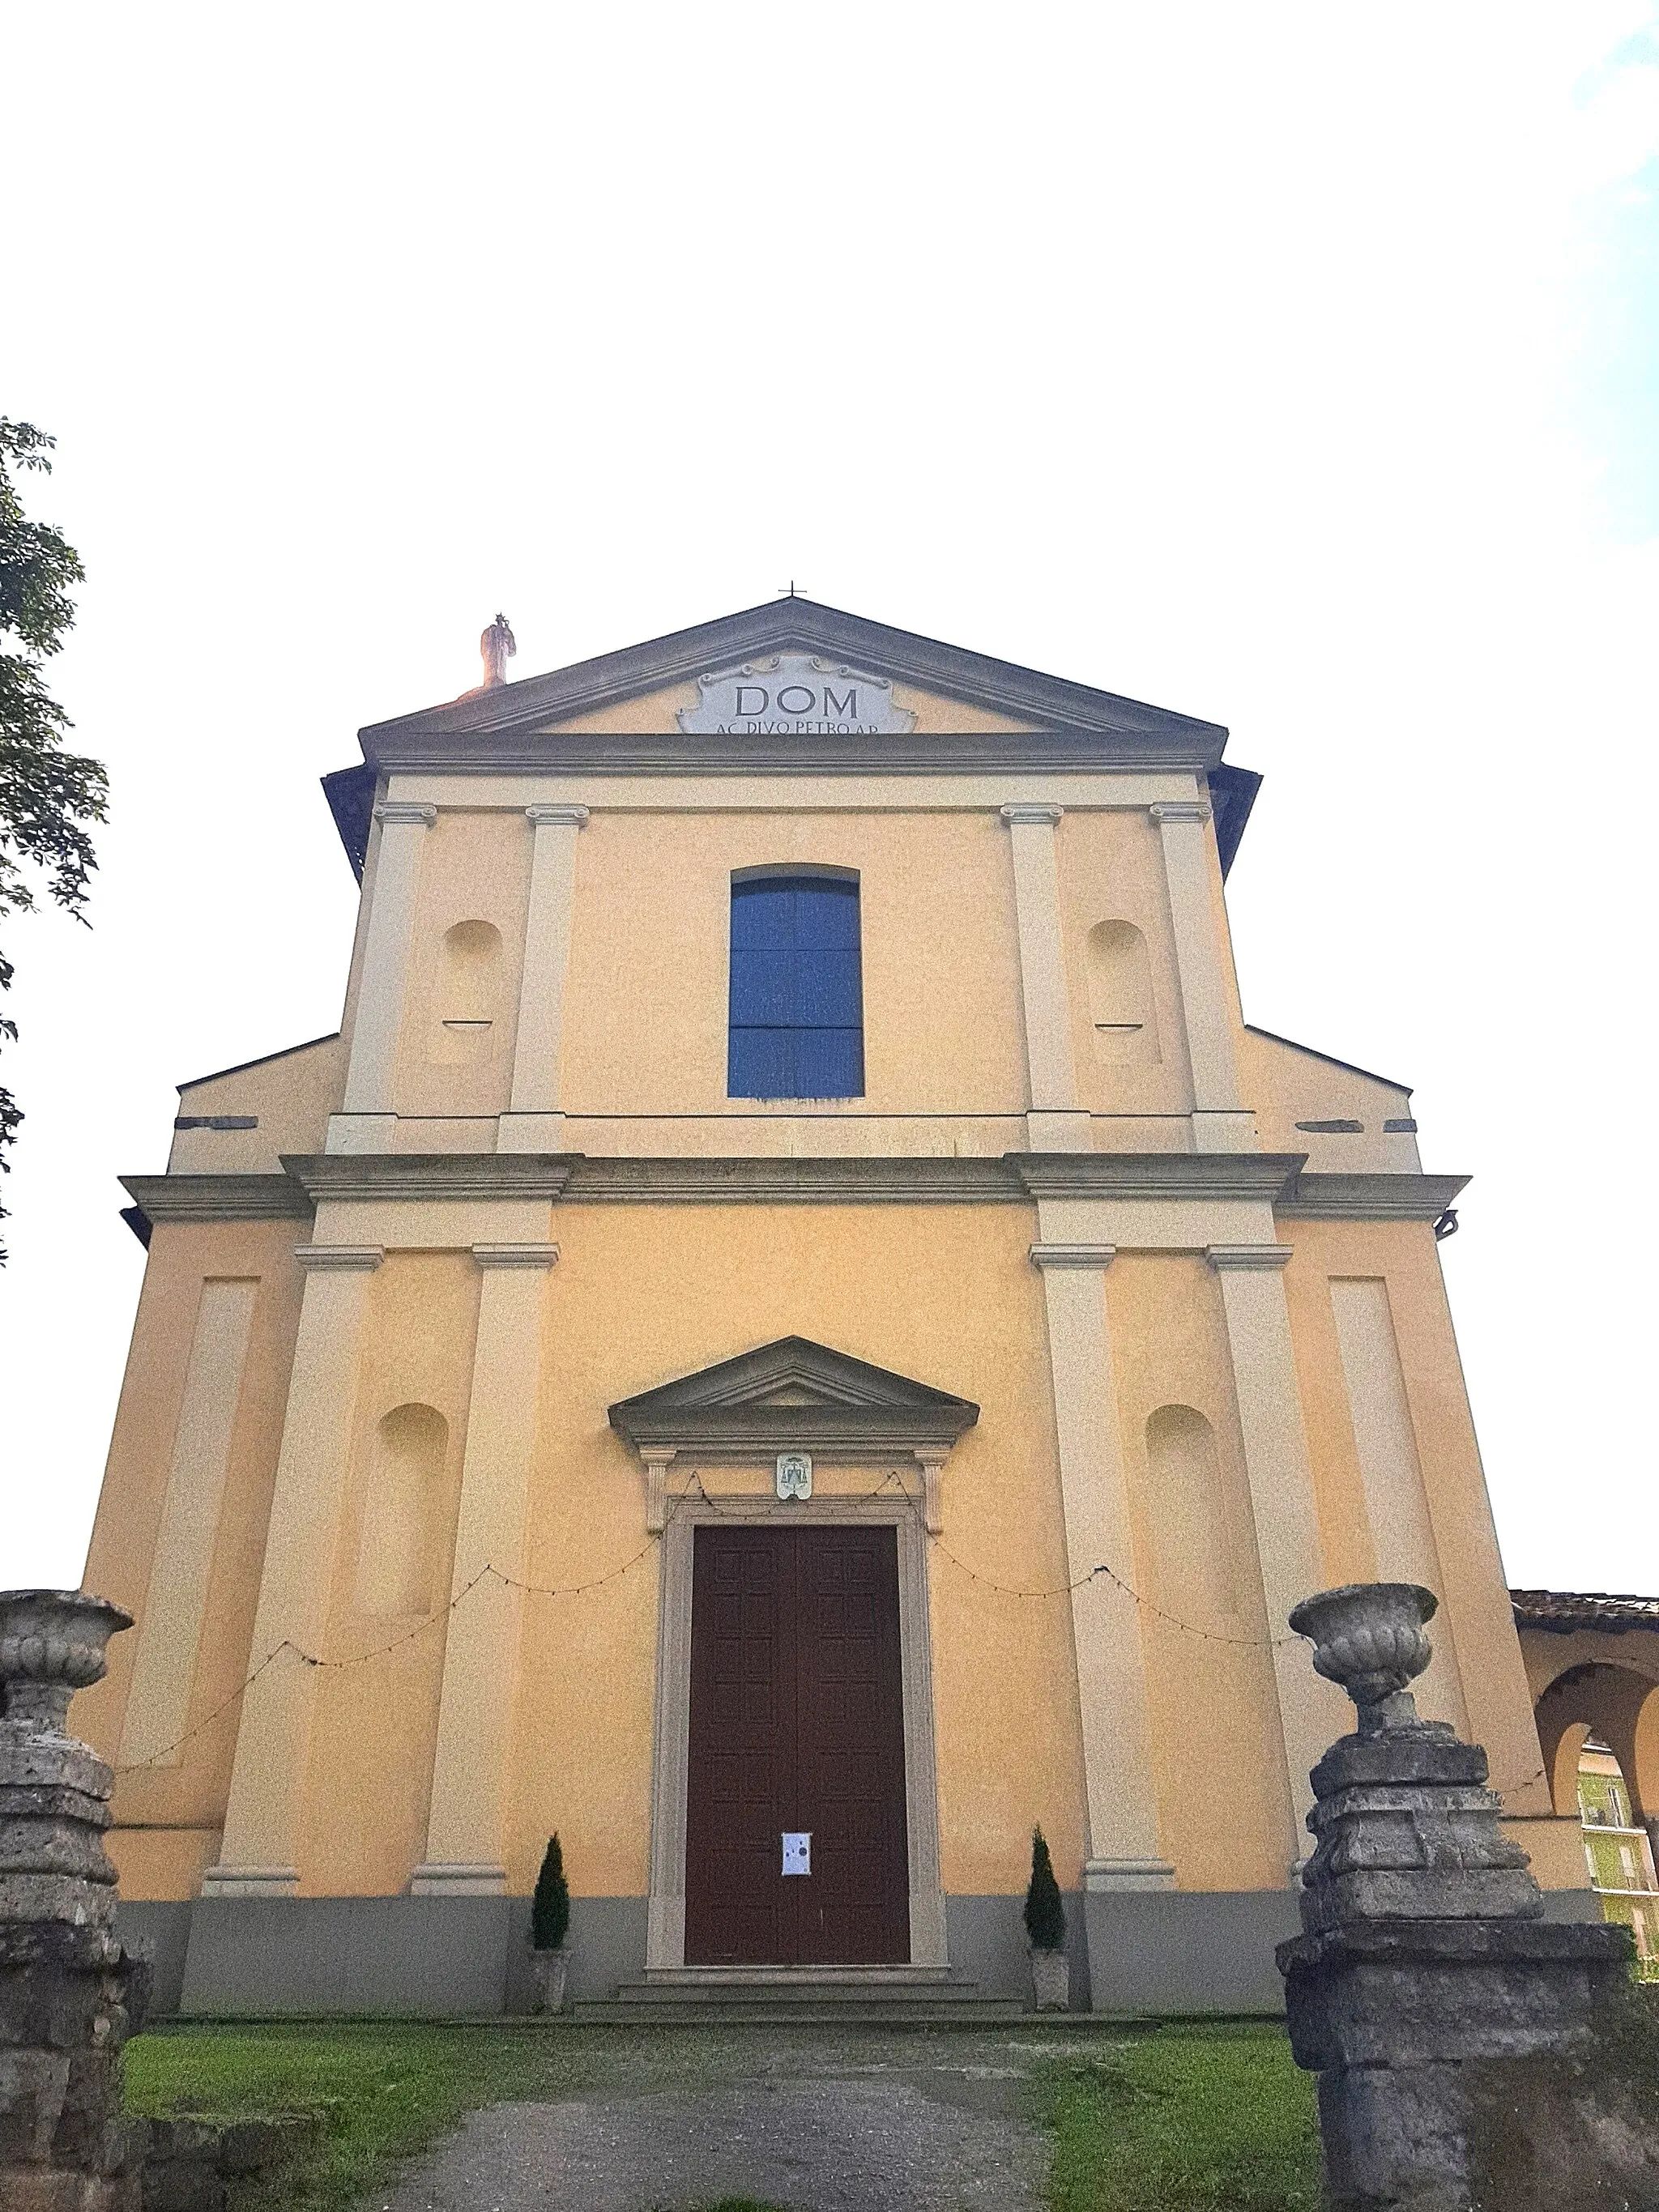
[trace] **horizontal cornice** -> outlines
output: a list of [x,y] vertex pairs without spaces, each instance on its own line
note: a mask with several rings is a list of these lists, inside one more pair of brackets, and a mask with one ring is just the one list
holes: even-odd
[[969,771],[1048,772],[1212,769],[1218,764],[1210,750],[1181,733],[1135,732],[1127,736],[1051,728],[1018,732],[912,733],[905,735],[793,737],[521,730],[495,731],[466,739],[464,753],[448,732],[396,726],[388,738],[365,732],[365,758],[382,775],[441,771],[452,774],[645,774],[684,776],[771,773],[808,775],[940,774]]
[[1294,1176],[1274,1205],[1275,1215],[1280,1218],[1437,1220],[1468,1183],[1470,1176],[1407,1173],[1302,1173]]
[[1003,1157],[1025,1193],[1042,1198],[1275,1198],[1301,1167],[1306,1154],[1065,1152],[1061,1153],[1009,1153]]
[[541,1199],[568,1204],[1007,1204],[1043,1199],[1168,1200],[1266,1200],[1279,1218],[1433,1221],[1455,1200],[1468,1177],[1415,1174],[1310,1174],[1302,1168],[1305,1155],[1096,1153],[1008,1153],[994,1158],[916,1156],[635,1158],[562,1154],[325,1154],[283,1157],[283,1174],[124,1176],[123,1186],[151,1223],[310,1218],[318,1201]]
[[331,1153],[320,1155],[283,1155],[282,1164],[288,1175],[311,1200],[556,1199],[564,1192],[577,1154],[462,1154]]
[[303,1188],[285,1174],[222,1173],[123,1176],[118,1180],[150,1224],[163,1223],[290,1218],[309,1222],[313,1208]]

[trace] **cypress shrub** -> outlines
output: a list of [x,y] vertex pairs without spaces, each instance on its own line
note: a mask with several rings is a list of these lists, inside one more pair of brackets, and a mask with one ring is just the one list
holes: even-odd
[[1060,1889],[1053,1869],[1049,1849],[1039,1826],[1033,1831],[1032,1866],[1024,1910],[1024,1924],[1033,1949],[1047,1952],[1060,1952],[1065,1948],[1066,1918]]
[[570,1920],[570,1902],[559,1839],[556,1832],[549,1840],[533,1893],[531,1919],[532,1948],[538,1951],[557,1950],[562,1947]]

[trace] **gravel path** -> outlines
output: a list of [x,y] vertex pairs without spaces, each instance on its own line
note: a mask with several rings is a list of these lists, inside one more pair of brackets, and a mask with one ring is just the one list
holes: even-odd
[[850,2068],[836,2078],[766,2078],[717,2087],[495,2106],[471,2115],[456,2134],[405,2171],[395,2190],[377,2200],[389,2212],[690,2212],[730,2196],[753,2198],[796,2212],[1038,2212],[1045,2154],[1042,2138],[1015,2116],[1015,2068],[935,2064],[919,2069]]

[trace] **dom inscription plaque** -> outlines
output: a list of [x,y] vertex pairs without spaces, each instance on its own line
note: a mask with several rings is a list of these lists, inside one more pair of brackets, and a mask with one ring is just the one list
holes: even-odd
[[783,736],[908,734],[915,726],[915,714],[894,705],[889,682],[813,656],[787,653],[754,660],[733,671],[699,676],[700,704],[678,711],[679,727],[687,734]]

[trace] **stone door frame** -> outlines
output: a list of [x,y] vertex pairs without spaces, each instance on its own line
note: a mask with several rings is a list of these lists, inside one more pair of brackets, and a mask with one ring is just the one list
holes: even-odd
[[676,1497],[665,1515],[661,1540],[657,1669],[653,1723],[650,1872],[646,1962],[647,1972],[685,1968],[685,1885],[695,1528],[720,1522],[757,1526],[787,1521],[804,1527],[858,1523],[896,1528],[912,1966],[944,1968],[949,1965],[941,1875],[927,1540],[921,1499],[906,1495],[851,1498],[830,1494],[805,1501],[717,1492]]

